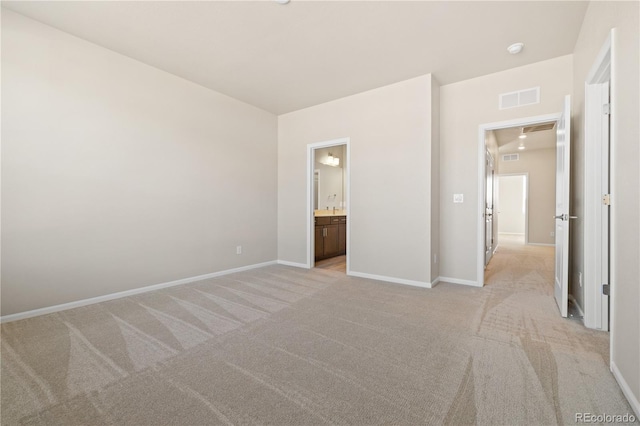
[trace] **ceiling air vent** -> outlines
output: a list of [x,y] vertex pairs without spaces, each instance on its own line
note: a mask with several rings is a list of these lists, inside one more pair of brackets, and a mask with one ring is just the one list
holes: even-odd
[[534,88],[526,89],[518,91],[500,94],[499,97],[499,109],[505,109],[528,105],[540,103],[540,87],[536,87]]
[[528,126],[523,127],[522,132],[523,133],[530,133],[542,131],[551,130],[555,127],[556,123],[555,121],[553,122],[545,123],[536,125]]
[[506,162],[509,161],[518,161],[519,159],[519,154],[515,153],[517,154],[509,154],[503,155],[502,159]]

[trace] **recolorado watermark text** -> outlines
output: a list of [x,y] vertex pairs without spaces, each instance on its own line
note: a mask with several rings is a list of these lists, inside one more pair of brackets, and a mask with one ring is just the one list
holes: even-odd
[[606,423],[633,423],[636,421],[636,417],[632,414],[605,414],[583,413],[575,413],[575,423],[599,423],[601,424]]

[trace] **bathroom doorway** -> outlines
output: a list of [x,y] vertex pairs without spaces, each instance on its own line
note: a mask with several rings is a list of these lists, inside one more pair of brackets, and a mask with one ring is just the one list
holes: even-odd
[[345,273],[349,272],[348,261],[350,225],[349,216],[349,142],[347,138],[308,145],[309,175],[309,241],[308,258],[310,267],[325,269]]

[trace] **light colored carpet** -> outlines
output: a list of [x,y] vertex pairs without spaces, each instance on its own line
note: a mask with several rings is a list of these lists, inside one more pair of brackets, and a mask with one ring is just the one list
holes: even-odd
[[360,425],[481,424],[574,424],[575,413],[623,414],[632,412],[608,369],[608,334],[585,329],[579,322],[559,318],[552,295],[553,251],[543,247],[503,246],[488,269],[488,283],[483,289],[447,284],[429,290],[348,277],[334,271],[273,266],[2,325],[1,424],[94,425],[102,424],[143,425],[267,424],[278,425],[344,424]]

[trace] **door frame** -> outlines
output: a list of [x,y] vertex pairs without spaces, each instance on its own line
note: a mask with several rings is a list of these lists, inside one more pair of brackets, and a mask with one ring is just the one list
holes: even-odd
[[[500,178],[505,177],[511,177],[520,176],[524,178],[524,202],[525,206],[524,223],[525,232],[524,237],[525,244],[529,244],[529,220],[528,222],[529,214],[529,172],[517,172],[515,173],[500,173],[497,175],[498,179],[498,188],[497,192],[498,208],[500,204]],[[499,234],[499,229],[500,219],[498,219],[498,236]],[[498,209],[498,217],[500,213]]]
[[[602,211],[602,197],[607,189],[610,194],[613,186],[608,173],[613,168],[611,152],[615,135],[610,121],[605,129],[604,119],[609,120],[603,113],[602,108],[603,103],[612,103],[612,99],[604,99],[603,87],[608,84],[608,96],[612,96],[613,76],[612,70],[614,28],[605,41],[585,80],[585,118],[584,122],[585,146],[584,225],[584,323],[586,327],[607,331],[611,329],[609,319],[609,308],[613,312],[613,269],[610,264],[614,260],[613,247],[610,243],[613,233],[612,212],[614,207],[610,205],[608,215],[609,230],[608,237],[603,229],[605,217]],[[605,255],[608,261],[610,293],[608,297],[602,295],[601,286],[603,279]],[[607,155],[608,166],[601,160]],[[602,133],[606,129],[610,132],[607,137]]]
[[557,122],[561,118],[562,112],[558,113],[515,119],[499,122],[480,124],[478,134],[477,158],[478,170],[478,199],[477,212],[479,213],[477,217],[477,272],[476,285],[480,287],[484,287],[484,269],[485,243],[484,239],[485,229],[484,205],[485,195],[484,183],[486,170],[485,168],[486,132],[493,130],[497,130],[514,127],[521,127],[545,123],[553,121]]
[[314,220],[313,199],[315,160],[315,150],[323,148],[345,145],[345,160],[343,158],[345,182],[345,197],[347,220],[346,274],[350,275],[351,218],[350,211],[351,207],[350,198],[350,173],[351,169],[350,162],[351,157],[350,150],[350,137],[341,138],[307,144],[307,221],[307,258],[306,267],[309,269],[313,268],[315,264],[314,252],[315,246],[315,238],[313,222]]

